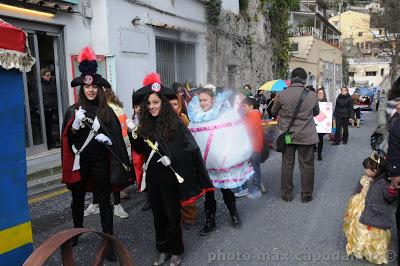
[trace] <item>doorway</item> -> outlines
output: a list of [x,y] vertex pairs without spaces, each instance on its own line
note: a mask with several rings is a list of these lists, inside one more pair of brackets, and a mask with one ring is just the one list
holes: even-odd
[[36,63],[30,72],[23,74],[24,80],[25,100],[26,128],[25,135],[27,156],[28,155],[60,147],[60,132],[62,117],[61,90],[60,86],[59,51],[60,35],[43,31],[26,30],[28,34],[28,40],[32,54],[36,59]]

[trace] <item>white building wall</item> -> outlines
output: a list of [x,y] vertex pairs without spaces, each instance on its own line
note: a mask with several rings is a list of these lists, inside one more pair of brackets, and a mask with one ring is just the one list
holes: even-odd
[[90,22],[90,28],[91,46],[96,54],[106,55],[110,53],[109,42],[109,33],[108,29],[109,25],[112,21],[112,18],[107,15],[107,9],[111,7],[107,4],[109,4],[107,0],[90,0],[93,17]]
[[[205,35],[207,28],[203,4],[198,1],[192,0],[177,0],[173,6],[170,0],[160,1],[145,1],[157,8],[177,15],[176,16],[158,11],[138,4],[123,0],[107,0],[107,6],[108,28],[108,45],[109,49],[106,54],[115,56],[117,93],[119,97],[125,104],[124,108],[128,115],[132,115],[131,104],[131,99],[132,91],[142,87],[142,81],[145,75],[156,70],[156,53],[155,40],[157,36],[167,38],[173,40],[194,43],[196,46],[196,83],[206,83],[207,64],[206,57],[206,42]],[[147,25],[152,23],[155,24],[166,24],[170,26],[175,26],[177,30],[169,30]],[[132,19],[136,17],[141,18],[137,25],[132,25]]]
[[[354,81],[357,84],[367,84],[370,86],[378,86],[385,78],[389,74],[390,70],[390,62],[380,62],[358,63],[352,63],[350,60],[349,67],[349,72],[354,72],[354,77],[350,77],[350,82]],[[376,72],[376,76],[367,76],[366,74],[367,70],[369,72]],[[381,75],[381,69],[384,69],[384,73],[385,74]]]

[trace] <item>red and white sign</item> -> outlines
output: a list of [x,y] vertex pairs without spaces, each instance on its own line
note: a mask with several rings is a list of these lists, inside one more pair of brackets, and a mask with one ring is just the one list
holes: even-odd
[[314,117],[314,120],[316,124],[317,133],[326,133],[330,134],[332,131],[332,124],[333,112],[332,103],[330,102],[319,102],[319,104],[320,112],[318,116]]

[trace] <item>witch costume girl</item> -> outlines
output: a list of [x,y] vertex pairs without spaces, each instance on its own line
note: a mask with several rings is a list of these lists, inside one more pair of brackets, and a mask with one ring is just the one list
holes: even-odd
[[[66,110],[62,128],[62,145],[61,149],[62,163],[62,182],[66,184],[72,195],[72,201],[71,205],[74,228],[83,228],[85,193],[92,190],[99,202],[101,222],[103,233],[113,234],[113,210],[110,204],[110,194],[112,190],[117,191],[125,187],[128,179],[135,175],[131,169],[129,158],[122,135],[120,123],[113,111],[107,104],[102,87],[110,87],[109,83],[97,73],[97,66],[96,57],[90,48],[86,46],[78,58],[81,75],[71,82],[72,87],[80,86],[78,102],[71,106]],[[110,261],[117,260],[110,245],[106,259]],[[74,238],[74,246],[78,239]]]
[[162,265],[171,255],[170,265],[179,265],[182,260],[182,255],[184,248],[182,240],[181,217],[181,206],[185,206],[193,203],[208,191],[215,191],[204,164],[199,147],[190,133],[176,114],[168,100],[176,96],[174,92],[160,83],[159,74],[153,73],[145,78],[142,88],[136,91],[135,96],[142,99],[139,115],[139,127],[130,134],[132,147],[135,151],[144,155],[145,161],[143,177],[140,186],[142,191],[145,187],[149,194],[154,218],[154,223],[156,234],[156,246],[158,253],[152,265]]

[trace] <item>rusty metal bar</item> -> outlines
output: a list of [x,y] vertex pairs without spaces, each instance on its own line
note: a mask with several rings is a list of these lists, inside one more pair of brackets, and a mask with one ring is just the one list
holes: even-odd
[[72,238],[61,245],[61,255],[63,263],[64,266],[75,266],[73,255],[72,242]]
[[[103,241],[97,253],[96,254],[95,263],[99,262],[101,264],[104,260],[107,243],[114,246],[120,265],[125,266],[133,266],[133,260],[129,253],[129,251],[123,243],[111,235],[84,228],[74,228],[76,229],[71,229],[60,232],[51,237],[38,247],[28,258],[23,265],[26,266],[42,266],[53,253],[61,247],[61,252],[64,265],[70,266],[74,265],[72,245],[72,239],[76,236],[86,233],[94,233],[102,237]],[[97,259],[99,255],[100,259]]]
[[95,259],[92,265],[95,266],[102,266],[103,264],[104,259],[106,255],[108,245],[110,241],[107,239],[103,239],[103,240],[95,256]]

